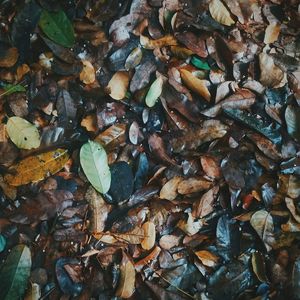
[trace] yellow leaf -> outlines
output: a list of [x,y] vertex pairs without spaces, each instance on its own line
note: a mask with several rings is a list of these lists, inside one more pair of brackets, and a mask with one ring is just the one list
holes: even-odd
[[178,194],[177,191],[178,186],[181,181],[183,180],[182,177],[178,176],[175,176],[167,182],[165,183],[160,192],[160,194],[159,196],[161,199],[174,200]]
[[167,35],[161,38],[155,40],[151,40],[151,39],[145,36],[141,35],[140,38],[140,43],[144,49],[152,49],[159,48],[167,46],[173,46],[178,45],[178,43],[174,36],[170,35]]
[[212,17],[218,22],[224,25],[230,26],[231,25],[235,23],[235,22],[231,17],[230,13],[225,6],[220,0],[212,0],[209,4],[209,10]]
[[8,121],[6,126],[7,132],[9,136],[12,141],[18,148],[25,149],[29,149],[36,148],[40,146],[40,138],[39,133],[36,127],[25,119],[18,117],[11,117]]
[[148,221],[143,224],[142,228],[144,231],[144,233],[145,237],[141,243],[142,248],[146,250],[150,250],[154,245],[155,244],[156,234],[155,227],[154,223]]
[[134,293],[135,287],[135,270],[134,266],[125,253],[123,251],[123,256],[120,268],[120,277],[118,287],[116,292],[116,296],[122,298],[129,298]]
[[265,44],[274,43],[276,41],[277,41],[280,31],[280,24],[274,22],[270,24],[269,24],[266,29],[265,33],[264,42]]
[[204,98],[205,100],[210,101],[211,97],[210,93],[205,84],[205,81],[200,79],[196,77],[190,72],[186,70],[182,69],[180,72],[181,78],[186,86],[196,93]]
[[107,88],[111,97],[116,100],[121,100],[125,97],[129,83],[129,73],[125,71],[119,71],[115,73],[109,82]]
[[56,173],[62,169],[69,158],[67,150],[63,149],[57,149],[57,150],[44,153],[35,156],[31,156],[24,159],[15,165],[13,165],[10,169],[15,175],[11,174],[7,174],[4,178],[7,183],[13,186],[18,186],[27,184],[33,182],[37,182],[46,178],[47,177]]
[[83,83],[88,84],[90,84],[94,82],[95,80],[95,71],[93,65],[87,60],[82,60],[83,66],[83,68],[80,74],[80,79]]

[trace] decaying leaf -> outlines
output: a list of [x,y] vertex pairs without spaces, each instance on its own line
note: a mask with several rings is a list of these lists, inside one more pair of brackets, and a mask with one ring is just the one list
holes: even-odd
[[129,73],[125,71],[119,71],[115,73],[109,82],[107,88],[109,94],[113,99],[117,100],[121,100],[125,98],[129,83]]
[[83,60],[82,63],[83,63],[83,67],[82,71],[81,71],[79,76],[81,81],[86,84],[92,84],[95,80],[96,79],[95,75],[95,71],[93,66],[90,61],[86,60]]
[[279,85],[283,79],[284,78],[284,74],[282,70],[274,64],[273,58],[269,55],[265,53],[261,53],[259,56],[259,60],[260,72],[261,72],[260,77],[260,82],[264,85],[268,87],[274,87]]
[[133,264],[127,255],[123,251],[123,255],[120,267],[120,272],[121,272],[117,290],[116,291],[116,296],[127,299],[131,297],[134,292],[135,288],[135,278],[136,274],[135,273],[135,269]]
[[264,243],[265,247],[266,247],[267,251],[271,251],[272,247],[275,242],[274,233],[274,228],[273,219],[270,213],[265,210],[259,210],[252,215],[250,222],[252,226],[256,231],[257,233]]
[[196,77],[190,72],[186,70],[182,69],[181,68],[180,73],[181,77],[183,81],[186,85],[188,87],[193,91],[205,99],[206,101],[210,101],[211,96],[209,91],[206,86],[206,81],[204,80],[199,79]]
[[146,250],[148,250],[152,249],[155,243],[156,235],[155,224],[149,221],[143,224],[142,228],[144,231],[144,233],[145,237],[141,243],[142,248]]
[[215,267],[217,265],[219,258],[214,254],[206,250],[200,250],[196,252],[195,253],[195,254],[204,265],[210,267]]
[[5,68],[11,67],[15,65],[17,61],[19,56],[18,49],[14,47],[7,49],[1,49],[1,48],[5,48],[2,46],[0,49],[0,67],[7,67]]
[[167,35],[159,39],[153,40],[145,36],[141,35],[140,38],[140,43],[144,49],[152,49],[159,48],[167,46],[173,46],[177,45],[177,40],[171,35]]
[[177,194],[177,189],[179,184],[183,179],[183,178],[179,176],[175,176],[167,182],[165,183],[160,192],[160,197],[161,199],[174,200],[176,197],[178,193]]
[[264,43],[267,44],[273,43],[277,41],[280,31],[280,24],[273,22],[268,25],[265,32]]
[[104,231],[105,226],[105,222],[110,211],[111,207],[106,203],[102,197],[94,188],[90,186],[87,191],[85,195],[86,200],[90,203],[89,204],[91,216],[90,231],[94,234],[98,234]]
[[68,151],[64,149],[56,149],[58,150],[48,152],[41,154],[33,156],[27,157],[11,167],[12,174],[7,174],[4,178],[7,183],[13,186],[18,186],[27,184],[33,182],[37,182],[46,178],[52,174],[54,174],[61,170],[69,159]]

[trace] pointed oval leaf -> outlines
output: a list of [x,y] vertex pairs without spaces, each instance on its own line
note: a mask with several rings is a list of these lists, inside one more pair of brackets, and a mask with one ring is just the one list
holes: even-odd
[[288,105],[285,112],[285,118],[287,126],[287,130],[290,136],[291,136],[297,140],[298,142],[300,139],[300,127],[299,123],[300,117],[300,111],[299,107],[294,107],[290,105]]
[[142,50],[140,47],[137,47],[133,49],[127,58],[125,62],[125,69],[128,70],[135,68],[141,61],[143,55]]
[[18,117],[11,117],[8,121],[6,126],[7,132],[9,136],[12,141],[18,148],[25,149],[29,149],[36,148],[40,146],[40,136],[37,128],[32,124],[26,120],[22,118]]
[[22,160],[18,163],[10,168],[14,174],[7,174],[4,178],[7,183],[13,186],[18,186],[27,184],[33,182],[37,182],[44,179],[52,174],[56,173],[62,169],[69,158],[67,150],[63,149],[57,149],[57,150],[44,153],[35,156],[31,156],[26,158]]
[[129,83],[129,73],[125,71],[119,71],[115,73],[109,82],[107,88],[108,91],[110,96],[111,97],[115,100],[121,100],[124,98],[125,98]]
[[231,17],[230,13],[222,2],[223,1],[217,0],[212,0],[209,4],[209,10],[212,17],[218,22],[224,25],[230,26],[231,25],[235,23],[235,22]]
[[12,250],[8,256],[1,269],[0,274],[1,281],[0,282],[0,299],[6,300],[15,299],[23,299],[24,294],[27,287],[28,282],[30,274],[31,264],[31,255],[30,250],[27,246],[23,245],[16,245]]
[[163,81],[162,77],[158,77],[152,84],[146,96],[145,102],[148,107],[153,107],[160,96],[162,92],[163,85]]
[[101,193],[105,193],[109,190],[111,183],[111,173],[108,164],[107,156],[105,151],[101,144],[97,143],[98,142],[89,141],[81,147],[80,154],[80,159],[81,165],[85,174],[89,181],[97,191]]
[[56,12],[51,12],[43,10],[40,18],[39,25],[44,33],[46,34],[48,38],[61,45],[67,47],[71,47],[75,44],[74,30],[72,24],[66,15],[63,10]]

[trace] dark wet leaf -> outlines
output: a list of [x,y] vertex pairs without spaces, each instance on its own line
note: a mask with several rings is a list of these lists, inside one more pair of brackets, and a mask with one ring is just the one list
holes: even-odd
[[217,225],[216,231],[217,245],[220,250],[220,254],[225,258],[223,259],[229,260],[233,257],[235,257],[239,254],[240,250],[240,236],[239,225],[237,221],[232,219],[229,216],[225,215],[219,218]]
[[73,99],[67,90],[61,90],[58,95],[56,106],[58,114],[58,125],[66,129],[70,129],[75,127],[76,125],[76,119],[77,109],[75,103]]
[[276,124],[269,123],[263,120],[259,117],[237,109],[224,109],[225,113],[229,116],[236,120],[241,122],[245,125],[259,132],[276,144],[281,144],[282,140],[281,133],[280,135],[279,129],[280,125]]
[[286,107],[285,114],[285,119],[287,126],[287,130],[290,136],[291,136],[298,141],[300,140],[300,108],[295,106],[289,105]]
[[238,294],[243,292],[252,284],[253,280],[252,275],[247,265],[242,263],[237,260],[235,260],[225,265],[220,267],[209,279],[208,286],[208,290],[209,294],[214,300],[223,299],[234,299]]
[[110,188],[108,192],[111,195],[112,199],[112,203],[118,203],[128,199],[131,195],[133,191],[133,175],[131,167],[126,162],[122,161],[114,163],[110,167],[112,180],[111,178],[111,184]]
[[63,258],[59,258],[56,263],[55,270],[57,280],[60,288],[63,292],[64,293],[71,296],[78,296],[81,292],[83,288],[83,283],[81,282],[74,282],[66,270],[65,266],[68,265],[75,265],[79,266],[79,261],[76,259],[64,257]]

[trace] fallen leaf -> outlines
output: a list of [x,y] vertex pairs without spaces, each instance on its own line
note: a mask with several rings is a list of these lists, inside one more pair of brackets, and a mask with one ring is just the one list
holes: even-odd
[[129,73],[125,71],[119,71],[115,73],[109,82],[107,87],[109,95],[114,99],[117,100],[121,100],[125,98],[129,83]]
[[136,275],[134,266],[126,254],[123,251],[123,255],[120,267],[120,277],[118,285],[116,292],[116,296],[119,297],[124,298],[126,299],[131,297],[134,292],[135,288],[135,277]]
[[181,77],[183,81],[186,86],[209,102],[211,98],[210,92],[209,91],[206,86],[205,82],[207,81],[203,80],[202,80],[196,77],[190,72],[186,70],[182,69],[181,68],[180,73]]
[[95,75],[95,71],[93,66],[90,61],[86,60],[82,60],[83,65],[83,69],[82,70],[80,73],[79,77],[82,82],[86,84],[92,84],[95,80],[96,79]]
[[4,178],[7,183],[13,186],[18,186],[27,184],[33,182],[37,182],[46,178],[52,174],[54,174],[61,170],[69,159],[68,151],[64,149],[57,149],[57,150],[40,154],[38,155],[28,157],[22,160],[18,163],[14,165],[10,168],[15,175],[11,174],[7,174]]
[[183,178],[179,176],[175,176],[163,185],[162,189],[161,189],[159,197],[162,199],[166,199],[171,201],[175,199],[177,196],[178,195],[177,190],[179,184],[183,179]]
[[154,106],[160,96],[162,92],[163,84],[163,80],[161,76],[159,76],[151,85],[149,90],[146,96],[145,101],[146,105],[151,108],[152,107]]
[[[1,49],[3,46],[0,49],[0,67],[8,68],[13,66],[15,65],[17,61],[19,56],[18,49],[14,47],[6,49]],[[4,55],[3,53],[4,51]]]
[[144,49],[152,49],[164,47],[169,46],[174,46],[178,44],[176,39],[171,35],[167,35],[161,38],[154,40],[151,39],[145,36],[141,35],[140,38],[140,43]]
[[25,119],[18,117],[13,117],[9,118],[6,126],[7,132],[9,136],[12,141],[18,148],[25,149],[29,149],[36,148],[40,146],[40,136],[38,131],[36,127]]
[[230,26],[234,24],[235,22],[231,17],[230,13],[222,2],[223,1],[217,0],[211,0],[209,4],[209,10],[213,18],[218,22],[224,25]]
[[195,253],[195,254],[198,258],[203,264],[204,265],[210,267],[215,267],[217,265],[219,258],[219,257],[212,253],[206,250],[201,250],[196,252]]
[[277,41],[280,31],[280,24],[279,24],[275,22],[274,23],[270,23],[267,27],[265,33],[264,39],[264,43],[267,44],[273,43]]
[[143,224],[142,228],[144,231],[144,233],[145,237],[141,243],[142,248],[146,250],[148,250],[152,249],[155,243],[156,235],[155,224],[149,221]]
[[107,193],[110,187],[111,183],[111,176],[110,169],[108,165],[107,156],[105,151],[101,144],[97,143],[98,142],[89,141],[81,147],[80,152],[80,162],[84,172],[90,182],[97,191],[101,193]]

